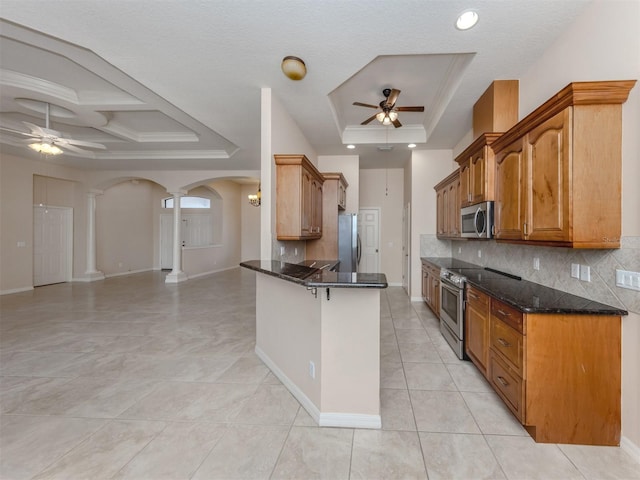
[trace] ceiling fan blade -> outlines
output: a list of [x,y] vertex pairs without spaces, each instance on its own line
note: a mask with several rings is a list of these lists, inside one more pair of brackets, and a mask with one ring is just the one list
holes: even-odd
[[102,144],[97,143],[93,142],[79,140],[67,138],[61,138],[55,143],[70,145],[82,146],[85,147],[99,149],[106,149],[106,147]]
[[377,114],[375,114],[373,115],[361,123],[361,125],[366,125],[370,123],[371,121],[375,119]]
[[60,145],[57,141],[56,144],[60,146],[63,150],[67,150],[75,152],[81,154],[85,155],[89,154],[90,155],[94,153],[90,151],[82,149],[70,144],[68,144]]
[[377,109],[380,106],[375,105],[367,104],[359,102],[354,102],[353,105]]
[[21,122],[28,127],[31,131],[32,133],[36,135],[43,136],[45,135],[45,131],[40,127],[37,125],[33,124],[29,122],[23,122],[25,121]]
[[395,120],[392,121],[392,122],[395,128],[398,128],[402,126],[401,122],[397,119]]
[[400,93],[400,90],[394,89],[392,89],[386,101],[386,105],[388,108],[392,108],[395,104]]
[[399,112],[424,112],[424,106],[406,106],[402,107],[396,107],[395,110]]
[[16,134],[30,137],[34,138],[38,138],[41,136],[32,133],[28,133],[13,129],[4,127],[0,127],[0,130]]

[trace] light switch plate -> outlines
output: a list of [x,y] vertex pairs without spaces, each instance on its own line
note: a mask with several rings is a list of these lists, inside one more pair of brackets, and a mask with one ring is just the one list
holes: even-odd
[[536,258],[533,258],[533,266],[534,270],[540,270],[540,260],[538,257],[534,257]]
[[575,264],[571,264],[571,277],[574,278],[580,278],[580,266],[581,265],[573,263]]
[[590,282],[590,266],[586,265],[580,265],[580,280],[588,282]]
[[635,290],[640,291],[640,272],[636,272],[620,270],[616,269],[616,286],[627,289]]

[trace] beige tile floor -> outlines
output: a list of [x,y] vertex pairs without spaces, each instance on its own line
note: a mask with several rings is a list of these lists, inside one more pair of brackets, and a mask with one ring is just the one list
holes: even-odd
[[401,478],[460,479],[640,479],[640,466],[620,448],[534,444],[471,364],[459,361],[439,334],[436,319],[422,303],[410,303],[401,288],[388,288],[381,296],[381,380],[382,430],[320,428],[254,354],[255,321],[255,273],[237,269],[176,285],[165,285],[160,272],[113,278],[90,284],[59,284],[0,298],[0,479],[249,479],[258,478],[397,479]]

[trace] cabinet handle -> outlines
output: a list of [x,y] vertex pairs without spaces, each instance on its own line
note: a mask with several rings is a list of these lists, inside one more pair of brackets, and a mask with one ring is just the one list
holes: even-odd
[[499,382],[503,387],[507,387],[509,384],[502,376],[498,376],[497,379]]
[[523,231],[525,236],[528,235],[527,223],[525,222],[523,225]]
[[509,312],[506,312],[500,309],[498,309],[497,312],[502,315],[508,317],[511,315]]
[[502,346],[507,348],[511,347],[511,344],[502,338],[498,338],[498,344],[499,342]]

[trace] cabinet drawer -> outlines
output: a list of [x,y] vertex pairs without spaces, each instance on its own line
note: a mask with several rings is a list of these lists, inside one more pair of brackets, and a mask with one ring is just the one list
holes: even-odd
[[519,375],[523,376],[523,352],[524,336],[496,317],[492,313],[491,320],[491,348],[498,352],[511,364],[511,368],[515,370]]
[[466,297],[467,303],[483,309],[487,308],[488,309],[491,298],[484,293],[469,285],[468,285],[466,289]]
[[506,404],[522,423],[524,420],[524,381],[517,375],[492,351],[490,354],[490,381],[494,386],[498,394],[502,397]]
[[504,322],[519,332],[524,334],[524,327],[523,314],[516,309],[494,299],[491,303],[491,314]]

